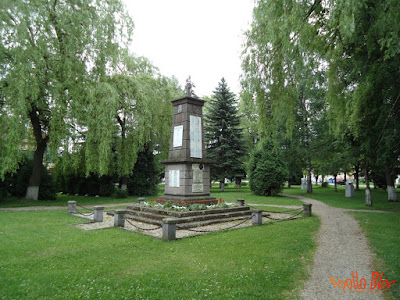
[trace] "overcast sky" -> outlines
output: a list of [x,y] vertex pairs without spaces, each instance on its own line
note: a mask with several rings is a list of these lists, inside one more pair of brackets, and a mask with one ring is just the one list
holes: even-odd
[[241,63],[240,56],[244,39],[242,34],[250,25],[254,0],[125,0],[128,10],[134,21],[135,25],[133,40],[131,47],[131,51],[138,55],[148,57],[164,76],[176,76],[183,88],[186,80],[190,75],[195,86],[194,91],[199,96],[210,96],[223,76],[226,80],[231,91],[237,94],[240,90],[239,78],[241,71]]

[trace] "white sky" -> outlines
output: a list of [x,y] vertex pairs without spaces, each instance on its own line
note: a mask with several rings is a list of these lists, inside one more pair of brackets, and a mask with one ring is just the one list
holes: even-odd
[[241,63],[240,56],[244,40],[243,33],[250,25],[255,0],[124,0],[128,10],[134,21],[135,26],[131,51],[138,55],[147,57],[156,66],[160,69],[161,74],[168,76],[174,75],[183,88],[189,74],[195,86],[194,91],[199,96],[211,96],[221,78],[225,78],[232,92],[238,94],[240,90],[239,77],[241,73]]

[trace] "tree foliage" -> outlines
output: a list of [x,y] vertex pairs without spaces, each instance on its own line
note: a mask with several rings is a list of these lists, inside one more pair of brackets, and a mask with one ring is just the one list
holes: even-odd
[[[4,130],[0,137],[1,141],[0,156],[2,162],[0,166],[0,176],[4,177],[5,173],[15,171],[21,158],[21,151],[31,140],[35,151],[32,174],[28,187],[38,187],[40,183],[40,176],[43,160],[43,155],[48,146],[53,153],[57,152],[63,140],[69,136],[77,118],[84,118],[85,107],[90,103],[93,93],[99,96],[112,92],[103,85],[95,92],[88,87],[98,85],[101,79],[117,63],[119,48],[129,42],[133,24],[131,20],[124,10],[122,2],[118,0],[99,0],[59,1],[55,0],[46,2],[36,0],[31,2],[2,0],[2,9],[0,13],[1,34],[0,59],[0,77],[1,99],[0,124]],[[37,191],[30,194],[27,189],[27,198],[37,199]],[[100,151],[105,151],[100,144]]]
[[250,190],[257,195],[261,195],[270,196],[281,191],[285,182],[288,180],[289,172],[281,150],[276,148],[271,142],[263,142],[252,154],[250,162]]
[[232,179],[236,177],[240,178],[245,176],[244,168],[242,163],[242,159],[246,152],[245,145],[244,145],[242,128],[240,126],[240,118],[238,114],[238,110],[236,103],[235,95],[231,92],[224,78],[223,77],[215,91],[212,98],[209,102],[204,119],[205,123],[204,127],[206,144],[207,157],[216,161],[211,167],[211,177],[222,181],[226,178]]
[[[268,137],[277,133],[282,126],[287,129],[287,137],[291,138],[298,123],[303,131],[302,136],[309,151],[314,148],[312,139],[321,119],[321,112],[326,115],[329,134],[334,133],[333,139],[345,148],[338,151],[358,154],[354,161],[346,158],[346,163],[340,169],[347,171],[349,161],[356,166],[357,171],[362,162],[367,176],[371,167],[377,164],[385,170],[388,186],[392,186],[396,168],[399,164],[400,134],[399,136],[400,92],[399,78],[400,72],[398,67],[400,60],[399,36],[400,5],[398,1],[374,1],[364,0],[353,2],[343,0],[313,1],[259,0],[254,10],[252,26],[246,35],[247,39],[243,55],[243,101],[250,107],[254,107],[259,115],[259,131]],[[310,108],[314,103],[320,108],[313,112]],[[356,151],[347,151],[349,146],[356,147]],[[389,198],[395,195],[392,188]],[[295,123],[299,115],[301,122]],[[324,105],[320,106],[321,100],[325,100]],[[318,169],[325,168],[319,163]]]

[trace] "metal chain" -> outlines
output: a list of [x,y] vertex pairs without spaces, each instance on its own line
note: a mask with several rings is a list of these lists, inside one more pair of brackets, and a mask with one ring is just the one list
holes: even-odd
[[84,209],[93,211],[95,209],[91,208],[88,208],[80,205],[76,205],[76,207],[79,207]]
[[252,215],[246,219],[239,223],[228,227],[221,230],[216,230],[212,231],[208,230],[197,230],[189,228],[179,227],[177,225],[177,229],[185,230],[195,232],[204,233],[208,233],[220,231],[231,229],[236,227],[246,222],[252,218],[255,214]]
[[94,215],[94,212],[88,213],[83,213],[78,210],[76,210],[76,213],[81,215],[84,216],[89,216]]
[[298,219],[295,217],[299,215],[304,211],[300,211],[300,212],[296,214],[291,216],[292,217],[282,219],[278,219],[269,217],[270,216],[264,216],[267,218],[276,222],[283,221]]
[[278,213],[283,213],[292,212],[300,210],[303,210],[303,208],[296,208],[298,209],[294,209],[285,211],[274,211],[262,210],[263,212]]
[[127,219],[125,219],[130,225],[138,229],[146,231],[150,231],[159,229],[163,226],[160,226],[156,228],[142,228],[136,225],[135,225],[132,223]]

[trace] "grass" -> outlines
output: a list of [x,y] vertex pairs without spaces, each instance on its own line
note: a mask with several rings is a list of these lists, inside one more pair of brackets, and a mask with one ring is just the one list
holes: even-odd
[[397,214],[369,213],[354,212],[350,213],[358,220],[364,233],[365,233],[371,247],[376,254],[376,258],[374,263],[375,271],[380,273],[384,272],[383,278],[387,279],[390,281],[397,280],[396,282],[386,295],[388,299],[400,299],[400,284],[398,280],[400,276],[400,238],[399,234],[400,228],[400,216]]
[[314,199],[319,200],[330,206],[351,209],[383,210],[400,211],[400,202],[388,202],[387,197],[387,193],[380,189],[371,189],[371,195],[373,206],[368,208],[365,204],[365,189],[361,189],[360,191],[355,191],[355,198],[345,198],[345,186],[338,186],[338,191],[336,192],[334,191],[334,187],[330,186],[326,188],[322,188],[321,186],[313,186],[313,193],[308,195],[305,191],[301,190],[300,186],[293,186],[290,188],[284,188],[283,193],[295,195],[299,195],[307,197]]
[[62,211],[5,212],[0,214],[0,252],[2,256],[0,263],[0,295],[5,299],[75,299],[79,298],[96,299],[200,299],[208,298],[221,299],[285,299],[298,297],[302,284],[307,278],[307,267],[310,263],[315,246],[314,236],[319,226],[318,217],[305,218],[292,221],[209,234],[200,237],[184,239],[173,242],[166,242],[147,236],[133,233],[119,229],[84,231],[70,225],[83,221]]
[[[103,197],[80,196],[61,194],[57,194],[57,199],[52,201],[39,201],[27,200],[23,198],[11,197],[0,199],[0,208],[15,207],[40,206],[67,206],[68,201],[73,200],[77,201],[77,205],[84,205],[130,203],[137,202],[138,197],[131,197],[120,199],[121,198]],[[214,184],[211,190],[211,195],[218,199],[221,198],[229,202],[235,202],[242,197],[246,203],[264,204],[287,205],[302,205],[302,202],[298,200],[279,196],[273,197],[258,196],[251,193],[250,189],[248,186],[240,188],[235,188],[233,183],[227,185],[224,192],[220,192],[219,188]],[[147,201],[163,195],[164,191],[164,185],[158,185],[158,194],[150,196],[143,196]]]

